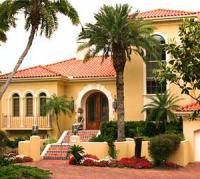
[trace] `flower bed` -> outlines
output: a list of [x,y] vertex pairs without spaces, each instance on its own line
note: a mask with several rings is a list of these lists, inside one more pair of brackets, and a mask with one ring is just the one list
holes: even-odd
[[[139,159],[135,158],[123,158],[119,160],[115,160],[111,158],[108,158],[100,160],[96,156],[86,154],[80,162],[79,165],[85,166],[89,166],[106,167],[126,167],[131,168],[142,169],[152,168],[153,166],[153,164],[151,162],[144,158]],[[69,160],[69,164],[74,165],[74,157],[71,157]]]
[[11,163],[17,163],[32,162],[33,161],[32,158],[29,157],[24,155],[18,155],[18,154],[14,152],[10,152],[12,153],[4,154],[5,159],[9,160]]

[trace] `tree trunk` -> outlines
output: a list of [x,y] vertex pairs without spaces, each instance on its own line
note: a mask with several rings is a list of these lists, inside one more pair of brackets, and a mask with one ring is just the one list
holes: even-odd
[[126,62],[126,58],[125,51],[121,46],[118,46],[118,44],[114,44],[112,50],[113,48],[113,53],[112,57],[113,61],[113,65],[115,69],[116,73],[116,84],[117,102],[117,120],[118,132],[118,136],[117,140],[120,141],[124,141],[125,139],[125,129],[124,118],[125,114],[124,109],[124,82],[123,75]]
[[125,139],[125,131],[124,116],[125,116],[124,109],[124,87],[123,72],[118,72],[116,76],[116,80],[117,94],[117,112],[118,122],[117,120],[118,126],[118,139],[116,140],[120,141],[124,141]]
[[20,66],[22,63],[24,59],[28,53],[28,52],[30,49],[32,45],[32,43],[34,39],[35,33],[37,29],[37,27],[33,26],[31,29],[31,31],[29,37],[28,42],[25,49],[19,58],[19,59],[14,68],[12,72],[13,73],[10,73],[7,80],[1,89],[0,94],[0,100],[7,89],[12,80],[12,79]]
[[56,121],[59,133],[60,136],[59,137],[61,136],[61,131],[59,125],[58,119],[58,115],[56,115]]

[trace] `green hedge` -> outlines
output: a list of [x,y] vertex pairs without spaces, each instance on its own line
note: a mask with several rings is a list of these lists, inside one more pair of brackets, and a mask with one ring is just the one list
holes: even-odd
[[[128,138],[133,138],[136,134],[138,130],[140,132],[142,136],[151,137],[155,136],[164,132],[163,125],[155,123],[156,122],[146,121],[126,121],[125,124],[125,136]],[[105,141],[104,138],[113,138],[115,141],[117,138],[117,122],[116,121],[112,121],[108,122],[103,122],[100,128],[101,134],[102,135],[97,138],[93,138],[94,140],[99,141]],[[182,134],[182,123],[180,122],[171,122],[167,124],[165,133],[171,134],[175,133],[176,134]]]

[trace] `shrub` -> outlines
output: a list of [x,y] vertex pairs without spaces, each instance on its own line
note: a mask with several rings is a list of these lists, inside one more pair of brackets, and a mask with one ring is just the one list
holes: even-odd
[[43,170],[36,167],[22,166],[13,165],[9,165],[0,168],[0,178],[5,179],[22,179],[49,179],[51,174],[51,172],[47,170]]
[[10,163],[11,165],[11,162],[6,156],[2,155],[0,155],[0,167],[9,165]]
[[113,140],[116,140],[117,138],[117,123],[113,121],[109,121],[111,122],[106,122],[102,123],[100,129],[102,137],[103,136],[107,136],[105,137],[111,138],[112,136]]
[[8,140],[7,145],[9,147],[14,149],[18,148],[18,142],[23,141],[29,139],[29,137],[17,137],[13,140]]
[[47,139],[43,142],[43,146],[41,147],[41,151],[43,151],[48,144],[56,143],[57,141],[57,139],[51,137]]
[[154,161],[155,165],[160,165],[165,162],[166,162],[167,158],[174,152],[176,151],[180,143],[180,141],[179,137],[176,136],[178,135],[170,134],[163,134],[159,135],[150,139],[149,147],[149,151],[150,155]]
[[5,153],[7,145],[7,144],[9,140],[5,132],[0,130],[0,154],[1,154]]
[[125,136],[129,138],[134,138],[137,133],[137,131],[141,131],[139,132],[143,134],[143,132],[145,125],[145,121],[127,121],[129,122],[125,122]]
[[90,140],[90,142],[102,142],[106,141],[106,137],[103,135],[101,134],[97,136],[93,136]]

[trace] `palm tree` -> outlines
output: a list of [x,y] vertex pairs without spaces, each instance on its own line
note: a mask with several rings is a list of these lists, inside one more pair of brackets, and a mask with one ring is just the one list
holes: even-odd
[[96,23],[93,24],[89,23],[83,29],[79,36],[79,41],[87,41],[80,45],[78,50],[82,50],[88,48],[88,52],[85,57],[85,61],[96,55],[100,52],[103,52],[102,60],[110,56],[111,56],[114,68],[116,72],[116,81],[117,103],[118,130],[118,141],[122,141],[125,139],[124,128],[124,81],[123,76],[125,65],[127,60],[131,60],[131,54],[135,53],[143,57],[145,56],[144,49],[152,51],[155,46],[156,42],[151,36],[153,29],[150,25],[150,23],[141,19],[137,18],[137,12],[130,16],[129,15],[131,8],[128,4],[122,5],[116,5],[115,7],[104,5],[97,14],[95,14]]
[[47,101],[47,103],[45,105],[45,112],[50,114],[51,115],[55,116],[58,129],[60,136],[61,134],[61,132],[59,124],[59,117],[61,114],[62,113],[66,115],[66,114],[70,114],[71,110],[70,112],[69,101],[68,102],[66,96],[60,96],[52,95]]
[[67,0],[59,0],[55,1],[49,0],[6,0],[0,5],[4,6],[4,12],[0,17],[0,21],[3,21],[5,17],[4,13],[10,14],[9,15],[8,19],[13,19],[18,13],[22,13],[24,14],[25,22],[25,30],[28,31],[30,30],[30,34],[26,46],[14,68],[12,72],[13,73],[10,73],[6,82],[3,86],[0,92],[0,100],[3,95],[11,81],[27,54],[32,45],[35,35],[38,31],[42,36],[43,34],[48,38],[50,38],[55,30],[58,28],[58,23],[57,14],[60,13],[64,15],[69,17],[73,24],[77,25],[79,22],[79,18],[77,12]]
[[12,26],[15,27],[15,18],[14,20],[13,16],[10,16],[10,12],[6,11],[6,9],[10,7],[11,4],[10,1],[8,2],[4,2],[0,4],[0,17],[2,17],[0,23],[0,41],[2,42],[6,42],[7,38],[6,33],[9,29],[11,25]]
[[166,92],[163,94],[156,94],[156,96],[152,96],[148,98],[152,101],[148,104],[144,105],[143,113],[144,111],[148,113],[147,118],[148,121],[155,121],[163,124],[164,131],[165,131],[167,120],[167,118],[174,121],[176,120],[176,116],[174,112],[179,106],[178,107],[177,102],[181,100],[178,96],[170,94]]

